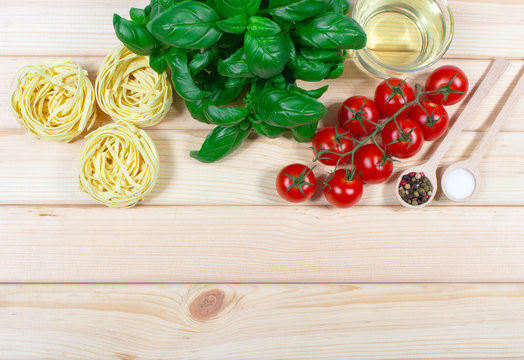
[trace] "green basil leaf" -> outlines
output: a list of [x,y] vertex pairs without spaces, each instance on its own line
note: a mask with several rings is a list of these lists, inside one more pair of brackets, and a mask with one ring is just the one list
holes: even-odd
[[182,50],[174,48],[171,48],[170,52],[167,56],[167,61],[172,73],[172,81],[176,91],[183,99],[193,101],[201,99],[209,95],[209,93],[201,90],[195,83],[191,75],[188,64],[187,54]]
[[298,43],[310,47],[315,47],[323,49],[362,49],[366,44],[366,35],[363,29],[354,19],[332,12],[319,16],[307,22],[301,23],[297,23],[295,30]]
[[275,35],[281,32],[281,28],[278,24],[267,18],[256,16],[251,16],[247,25],[248,34],[252,36],[268,36]]
[[218,126],[208,135],[199,151],[191,151],[190,156],[202,162],[207,163],[214,162],[223,158],[236,150],[250,133],[250,127],[245,128],[245,125],[240,124],[230,127]]
[[295,91],[297,91],[301,93],[316,99],[319,99],[328,89],[329,87],[330,86],[326,85],[322,87],[317,89],[310,90],[306,90],[299,87],[295,87]]
[[168,65],[166,59],[164,55],[154,56],[156,55],[150,55],[149,62],[150,67],[158,73],[161,74],[165,71]]
[[246,34],[244,41],[244,50],[252,72],[262,78],[270,78],[281,73],[289,59],[291,50],[286,39],[281,32],[278,35],[258,37]]
[[276,138],[282,135],[286,130],[286,128],[272,126],[262,122],[258,123],[254,122],[252,122],[252,128],[260,135],[270,138]]
[[145,9],[131,8],[129,12],[130,17],[133,22],[144,25],[147,24],[148,16]]
[[281,29],[281,31],[288,33],[289,33],[291,29],[293,26],[293,22],[289,21],[279,18],[275,17],[274,19],[273,17],[273,21],[278,24]]
[[158,0],[159,3],[163,9],[168,9],[175,4],[173,0]]
[[145,26],[136,23],[123,18],[116,14],[114,14],[113,21],[113,26],[117,37],[129,50],[139,55],[152,55],[160,45],[156,40],[153,35],[149,32]]
[[333,11],[339,14],[343,15],[347,15],[350,11],[351,5],[348,0],[333,0],[332,3],[332,7]]
[[261,120],[270,125],[279,127],[290,128],[311,124],[320,120],[325,116],[327,110],[325,106],[317,100],[311,97],[295,91],[282,89],[271,88],[267,88],[253,95],[251,93],[248,99],[252,102],[255,113],[254,115],[256,120]]
[[238,99],[242,92],[244,87],[243,85],[240,85],[236,87],[226,88],[220,88],[217,92],[209,101],[211,103],[217,106],[222,106],[234,101]]
[[191,115],[194,119],[204,123],[209,123],[204,113],[203,100],[191,101],[189,101],[185,100],[185,103],[186,107]]
[[347,55],[347,51],[340,49],[324,49],[304,47],[299,49],[299,52],[302,57],[310,61],[314,61],[333,64],[334,63],[338,63],[342,62],[346,59]]
[[286,42],[290,50],[290,56],[294,56],[296,54],[296,50],[295,45],[291,37],[288,33],[281,33],[281,34]]
[[241,86],[243,87],[249,83],[251,79],[247,78],[236,77],[238,78],[229,77],[225,84],[226,89],[227,88],[233,88]]
[[150,17],[151,19],[157,16],[163,9],[158,0],[151,0],[150,3]]
[[258,80],[252,83],[250,89],[250,93],[247,94],[248,97],[252,96],[249,94],[251,93],[256,93],[267,87],[273,86],[272,85],[267,79],[258,79]]
[[268,3],[268,8],[271,9],[283,6],[290,4],[293,0],[269,0]]
[[222,31],[227,33],[242,34],[244,33],[246,28],[247,22],[247,18],[246,14],[242,13],[230,18],[219,21],[216,24],[218,28]]
[[216,43],[220,38],[222,34],[214,24],[219,20],[218,14],[210,7],[206,4],[194,1],[183,1],[162,12],[152,19],[147,26],[149,30],[156,38],[169,45],[186,49],[197,49],[210,47]]
[[220,89],[214,97],[210,100],[214,105],[221,106],[226,105],[238,99],[242,92],[244,87],[243,85],[236,86],[238,87],[224,88]]
[[343,74],[344,68],[344,64],[342,63],[338,64],[337,64],[335,68],[330,72],[326,78],[329,79],[335,79],[339,77]]
[[289,70],[288,75],[290,75],[297,79],[308,81],[319,81],[325,78],[330,72],[332,68],[331,64],[313,61],[308,60],[299,54],[295,54],[295,56],[291,56],[287,66]]
[[249,109],[245,107],[229,107],[225,108],[212,105],[204,106],[204,113],[209,123],[223,126],[227,127],[236,125],[246,119],[249,114]]
[[269,79],[268,80],[274,84],[287,84],[287,79],[281,74],[279,74]]
[[312,140],[316,132],[316,130],[318,126],[318,121],[311,124],[306,125],[293,128],[291,130],[292,135],[294,139],[298,142],[308,142]]
[[262,0],[213,0],[214,8],[218,11],[221,16],[225,18],[229,18],[235,16],[239,14],[245,14],[249,16],[255,14],[259,9]]
[[[274,16],[289,21],[299,22],[318,15],[319,13],[323,13],[331,4],[332,0],[290,0],[286,1],[282,1],[278,2],[278,7],[273,8],[268,12]],[[272,5],[277,5],[274,1]]]
[[290,90],[294,90],[297,82],[293,79],[288,79],[281,74],[269,79],[260,79],[255,82],[252,86],[250,92],[255,93],[267,88],[283,89]]
[[242,92],[244,88],[245,83],[240,83],[236,86],[230,87],[226,87],[227,82],[230,78],[223,77],[215,73],[213,74],[206,74],[206,72],[200,73],[207,75],[203,77],[199,82],[203,89],[210,92],[210,96],[205,99],[206,104],[211,104],[217,106],[221,106],[226,105],[238,99]]
[[218,73],[223,76],[230,77],[247,77],[247,78],[256,76],[251,70],[245,53],[243,48],[241,48],[228,58],[224,60],[219,60],[217,68]]
[[192,60],[189,64],[189,69],[193,75],[197,74],[200,72],[215,60],[218,56],[218,52],[216,48],[210,48],[193,56]]

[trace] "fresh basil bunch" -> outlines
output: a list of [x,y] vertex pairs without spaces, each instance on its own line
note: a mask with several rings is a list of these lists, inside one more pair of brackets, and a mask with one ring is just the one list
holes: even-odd
[[[114,14],[114,26],[116,34],[126,47],[137,54],[150,56],[150,66],[160,74],[170,68],[174,87],[184,100],[192,116],[199,121],[217,125],[204,142],[200,150],[192,152],[191,156],[203,162],[214,162],[236,150],[252,130],[263,136],[276,137],[289,130],[296,141],[303,142],[312,140],[318,123],[326,114],[326,107],[317,100],[327,90],[327,86],[307,92],[296,85],[296,80],[315,81],[339,77],[342,73],[348,49],[360,49],[366,45],[366,36],[361,26],[348,16],[349,4],[346,0],[152,0],[146,9],[130,9],[131,21]],[[225,107],[243,94],[243,106]]]

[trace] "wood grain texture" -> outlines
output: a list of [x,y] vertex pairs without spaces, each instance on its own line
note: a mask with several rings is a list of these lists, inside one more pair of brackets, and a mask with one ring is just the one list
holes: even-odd
[[[291,205],[279,197],[274,186],[275,176],[284,165],[295,162],[310,163],[314,156],[308,144],[298,144],[286,138],[247,140],[235,154],[214,164],[203,164],[189,157],[189,151],[198,149],[206,136],[207,131],[179,131],[149,130],[150,134],[158,148],[161,164],[158,184],[143,204],[153,205]],[[84,141],[67,144],[47,142],[30,138],[25,132],[0,132],[0,173],[10,175],[0,177],[0,204],[97,204],[90,197],[79,189],[77,177],[78,163]],[[480,169],[483,179],[479,194],[467,204],[472,205],[524,205],[524,193],[515,190],[515,185],[524,183],[524,157],[518,155],[524,153],[523,133],[508,132],[499,134],[482,161]],[[398,205],[393,188],[396,175],[428,158],[436,144],[428,143],[417,156],[396,164],[396,171],[387,184],[366,186],[363,198],[359,205]],[[475,147],[483,133],[470,132],[461,135],[460,139],[443,158],[441,170],[452,162],[463,158]],[[317,195],[303,206],[327,204],[319,187]],[[322,179],[332,168],[319,165],[315,173]],[[433,205],[446,205],[451,203],[439,195]]]
[[[285,206],[275,195],[272,182],[277,170],[288,162],[311,160],[308,148],[285,139],[249,141],[234,157],[214,165],[203,165],[188,159],[187,152],[198,147],[210,127],[191,120],[178,98],[167,119],[151,132],[163,156],[161,178],[153,196],[143,205],[125,212],[96,205],[76,187],[76,166],[83,142],[68,145],[39,142],[24,134],[10,113],[7,104],[9,82],[21,66],[64,55],[88,69],[93,80],[103,56],[119,43],[110,27],[113,11],[125,16],[130,7],[143,7],[147,0],[0,1],[0,126],[0,273],[0,282],[457,282],[524,282],[524,196],[520,191],[524,178],[524,105],[521,101],[482,163],[483,185],[480,196],[466,206],[433,206],[414,213],[397,206],[360,206],[346,211],[329,208],[318,198],[309,206]],[[0,285],[0,358],[12,360],[104,359],[117,360],[353,359],[412,360],[449,359],[524,359],[524,284],[314,285],[112,285]],[[524,1],[450,0],[456,23],[455,39],[445,59],[437,65],[456,64],[465,70],[474,87],[494,56],[513,58],[512,64],[480,109],[480,115],[467,124],[467,132],[445,160],[451,163],[469,153],[500,107],[524,61]],[[343,78],[329,82],[331,87],[323,99],[330,109],[324,123],[333,124],[340,102],[353,94],[372,96],[377,81],[362,74],[350,59]],[[364,205],[394,204],[389,186],[366,187]],[[403,163],[402,168],[414,165],[430,153],[427,144],[423,155]],[[429,70],[409,78],[410,82],[423,82]],[[448,108],[454,116],[461,106]],[[449,205],[440,198],[436,205]]]
[[0,348],[3,358],[13,360],[39,359],[44,360],[81,359],[134,360],[187,360],[346,359],[417,360],[440,359],[520,359],[524,357],[524,285],[508,284],[495,285],[491,284],[462,285],[447,284],[441,285],[218,285],[79,286],[0,286]]
[[[1,55],[17,56],[24,55],[67,56],[99,56],[118,44],[112,28],[112,17],[114,12],[126,17],[130,7],[144,7],[148,2],[144,0],[121,0],[115,1],[92,0],[87,3],[80,0],[63,1],[59,0],[10,2],[6,0],[2,0],[3,11],[0,15],[0,30],[3,35]],[[519,58],[524,57],[524,46],[521,40],[521,35],[524,31],[524,24],[521,17],[524,12],[524,4],[518,1],[514,2],[493,3],[465,1],[452,1],[451,6],[455,20],[455,35],[453,43],[447,55],[451,57],[469,58],[474,57],[482,58],[499,56]],[[511,31],[500,32],[504,28],[511,28]]]
[[119,0],[115,1],[95,0],[84,1],[80,0],[67,1],[57,0],[12,2],[7,0],[1,0],[2,10],[0,17],[0,31],[2,32],[1,49],[0,56],[15,56],[26,55],[30,56],[41,55],[56,57],[61,56],[99,56],[110,51],[113,47],[118,46],[119,42],[114,33],[112,25],[113,12],[127,17],[130,7],[143,7],[148,4],[148,0]]
[[[321,100],[328,108],[328,113],[322,123],[328,125],[336,123],[339,106],[347,97],[355,95],[363,95],[373,98],[375,89],[380,81],[370,77],[356,66],[353,60],[347,60],[345,71],[341,78],[317,83],[302,82],[302,86],[308,89],[316,88],[326,84],[331,86]],[[468,122],[465,130],[485,130],[489,124],[489,119],[500,110],[504,99],[509,93],[517,77],[523,71],[524,61],[513,60],[508,69],[500,79],[490,94],[480,106],[479,114]],[[450,64],[457,65],[467,73],[472,90],[476,87],[492,61],[488,60],[463,60],[451,59],[442,61],[430,69],[413,75],[407,80],[413,84],[419,83],[424,84],[425,80],[431,71],[439,66]],[[191,118],[180,97],[175,96],[173,108],[166,117],[155,129],[191,130],[196,129],[213,129],[211,125],[203,124]],[[0,98],[9,99],[9,86],[16,73],[21,67],[42,62],[49,58],[41,57],[0,57],[0,84],[5,85],[0,87]],[[0,130],[17,130],[21,128],[12,115],[7,101],[1,101],[0,106]],[[524,131],[524,124],[521,120],[524,116],[524,101],[520,101],[514,113],[504,125],[503,131]],[[74,57],[70,59],[89,71],[90,78],[94,83],[98,69],[104,57]],[[445,107],[452,117],[462,110],[463,104]],[[94,127],[111,120],[100,110],[99,113],[100,120]]]
[[1,206],[0,211],[0,228],[5,229],[0,242],[0,282],[326,282],[493,282],[524,281],[524,207],[436,207],[410,212],[401,207],[359,207],[348,211],[322,207],[208,207],[139,207],[126,211],[95,207],[49,207]]

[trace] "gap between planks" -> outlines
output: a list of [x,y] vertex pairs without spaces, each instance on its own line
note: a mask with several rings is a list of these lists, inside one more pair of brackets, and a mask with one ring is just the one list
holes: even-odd
[[184,282],[316,282],[524,282],[524,222],[524,207],[431,207],[417,212],[415,220],[404,208],[367,206],[346,210],[318,207],[139,207],[125,211],[91,207],[78,208],[54,206],[42,207],[0,206],[0,282]]
[[[364,95],[372,98],[379,81],[370,77],[359,69],[353,61],[348,61],[343,76],[337,79],[315,83],[302,82],[302,86],[308,89],[313,89],[327,84],[331,87],[321,99],[328,109],[328,113],[322,122],[323,125],[332,125],[336,123],[338,110],[341,104],[347,97],[355,95]],[[485,130],[493,117],[501,108],[505,99],[514,85],[515,79],[523,70],[524,61],[511,61],[510,67],[495,86],[492,92],[481,105],[478,115],[466,126],[466,130]],[[175,95],[173,107],[165,119],[153,129],[177,129],[181,130],[198,129],[212,129],[213,126],[201,123],[191,118],[181,98]],[[416,74],[408,79],[413,83],[424,83],[425,79],[432,70],[438,66],[449,64],[455,64],[462,68],[467,74],[470,81],[470,88],[474,89],[490,64],[492,60],[472,61],[467,60],[455,61],[444,59],[432,68]],[[5,86],[0,87],[0,98],[9,99],[9,85],[16,72],[23,66],[37,62],[33,59],[25,58],[20,59],[0,57],[0,84],[4,82]],[[13,130],[21,128],[12,114],[7,101],[0,102],[0,130]],[[520,101],[511,117],[503,126],[503,131],[524,131],[524,122],[520,121],[524,114],[524,101]],[[78,63],[89,71],[91,80],[95,81],[97,70],[102,61],[103,57],[91,58],[80,58],[76,57],[71,59],[74,63]],[[100,120],[95,124],[94,129],[111,120],[100,109],[98,112]],[[446,107],[452,118],[462,110],[463,104]]]
[[[297,162],[310,163],[314,155],[306,144],[297,144],[286,138],[248,140],[229,158],[213,164],[202,164],[188,156],[190,150],[198,149],[206,134],[206,130],[180,131],[150,130],[150,134],[158,147],[161,164],[158,184],[143,204],[174,205],[289,205],[279,197],[274,188],[274,179],[283,164]],[[94,200],[79,190],[77,176],[78,161],[83,145],[82,141],[66,144],[38,141],[21,132],[0,132],[0,172],[10,175],[0,177],[0,204],[94,204]],[[499,134],[481,163],[482,182],[478,196],[463,205],[524,205],[524,193],[513,190],[524,181],[524,158],[517,155],[524,153],[523,132],[505,132]],[[374,186],[366,186],[361,205],[397,205],[393,187],[395,174],[426,159],[432,152],[435,145],[427,143],[419,155],[396,164],[396,171],[388,183]],[[467,132],[461,135],[460,139],[445,156],[441,169],[468,154],[477,144],[482,133]],[[320,191],[305,206],[312,204],[327,205]],[[317,172],[320,181],[329,171],[330,167],[319,166]],[[453,204],[439,194],[435,205],[448,205]]]
[[[83,1],[75,0],[64,2],[60,0],[49,0],[45,2],[21,2],[5,7],[0,16],[4,36],[2,42],[2,55],[40,54],[47,56],[62,56],[71,54],[86,55],[99,55],[107,52],[119,43],[112,29],[112,17],[114,12],[126,17],[130,7],[142,7],[148,4],[146,0]],[[484,0],[480,2],[466,1],[449,1],[454,14],[455,20],[455,36],[447,55],[455,57],[476,57],[497,56],[521,58],[524,50],[520,36],[524,31],[522,19],[524,7],[521,2],[488,3]],[[30,28],[25,24],[31,24]]]

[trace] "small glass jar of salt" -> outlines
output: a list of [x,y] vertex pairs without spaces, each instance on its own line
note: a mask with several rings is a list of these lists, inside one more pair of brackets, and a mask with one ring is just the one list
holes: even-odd
[[464,168],[457,168],[446,174],[443,185],[446,194],[450,199],[455,200],[464,200],[472,196],[475,191],[476,183],[474,175],[471,172]]

